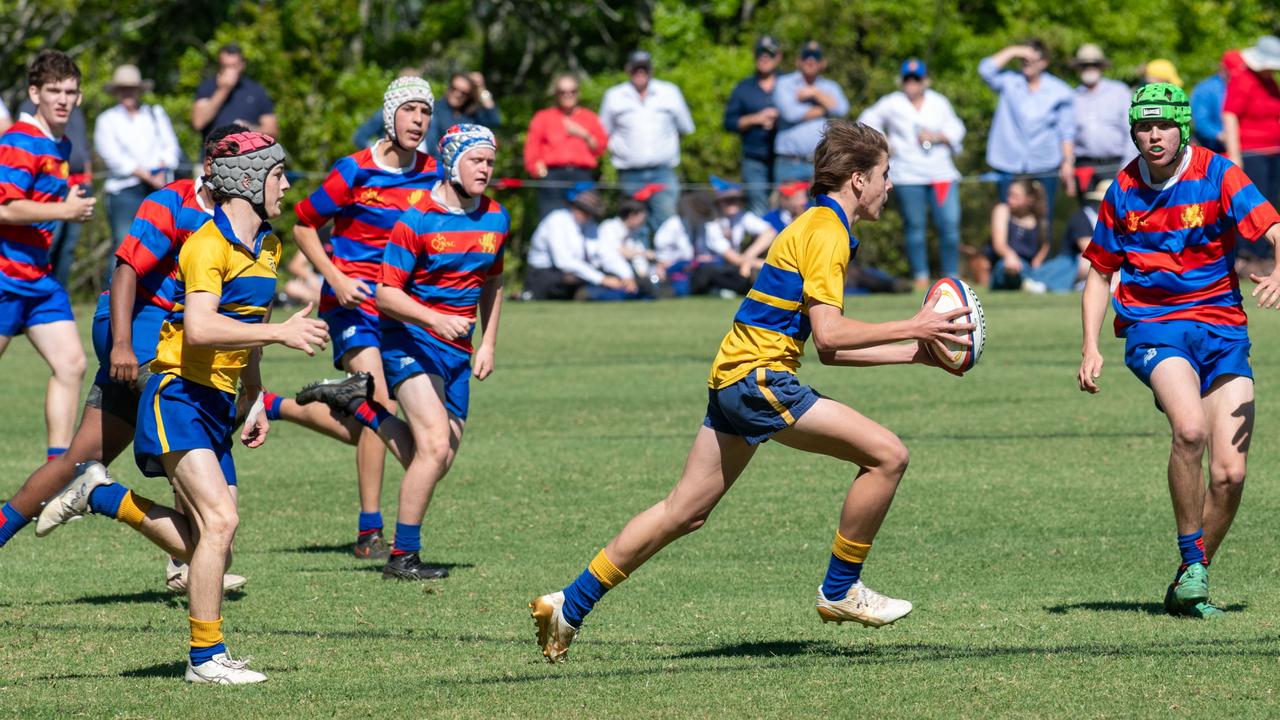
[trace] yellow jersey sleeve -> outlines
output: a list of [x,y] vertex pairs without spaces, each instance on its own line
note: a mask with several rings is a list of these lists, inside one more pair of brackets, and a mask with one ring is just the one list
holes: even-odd
[[228,269],[225,255],[229,244],[217,233],[193,233],[184,244],[179,256],[179,269],[186,294],[197,292],[208,292],[221,297],[226,273]]
[[803,298],[819,303],[843,308],[845,279],[850,255],[846,233],[841,226],[836,233],[824,222],[811,222],[802,243],[797,261],[798,269],[803,281]]

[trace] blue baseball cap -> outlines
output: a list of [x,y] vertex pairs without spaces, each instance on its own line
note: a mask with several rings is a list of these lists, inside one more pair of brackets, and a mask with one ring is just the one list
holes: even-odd
[[927,68],[923,61],[916,58],[909,58],[902,63],[900,70],[900,77],[904,78],[913,76],[920,78],[927,77]]
[[803,60],[808,59],[823,60],[823,51],[820,44],[816,41],[810,40],[803,45],[798,56]]

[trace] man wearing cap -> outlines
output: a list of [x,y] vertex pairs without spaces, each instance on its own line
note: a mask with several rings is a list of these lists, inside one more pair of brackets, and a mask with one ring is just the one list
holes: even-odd
[[603,202],[591,183],[581,183],[566,192],[568,207],[552,211],[539,223],[531,239],[527,260],[528,270],[525,285],[526,298],[536,300],[616,299],[637,293],[637,286],[634,274],[624,260],[625,269],[616,263],[602,263],[598,254],[599,222],[604,214]]
[[[144,80],[138,68],[130,63],[117,67],[105,89],[116,97],[118,103],[99,115],[94,125],[94,149],[107,167],[107,179],[105,183],[106,203],[115,249],[121,245],[142,203],[149,194],[172,181],[179,162],[179,144],[169,117],[161,106],[141,103],[141,96],[152,88],[151,80]],[[114,269],[114,255],[106,271],[109,278]]]
[[797,71],[779,77],[774,89],[773,98],[779,114],[776,126],[774,170],[774,181],[779,183],[796,180],[810,180],[813,176],[813,154],[822,136],[823,127],[828,118],[845,116],[849,111],[849,104],[840,86],[834,81],[821,76],[826,64],[821,46],[812,39],[803,45],[797,61]]
[[205,78],[198,87],[191,117],[192,126],[204,136],[215,127],[231,123],[237,123],[273,136],[278,135],[279,128],[272,99],[263,87],[253,79],[245,75],[246,64],[243,52],[237,44],[227,44],[220,48],[217,55],[218,70],[214,76]]
[[650,183],[660,183],[664,188],[650,197],[648,227],[653,232],[674,212],[681,188],[675,169],[681,162],[680,136],[694,133],[694,123],[679,86],[652,77],[652,56],[647,52],[639,49],[630,55],[625,67],[630,80],[606,90],[602,103],[599,117],[609,137],[608,146],[624,194],[634,194]]
[[742,150],[741,173],[750,210],[758,215],[764,214],[768,209],[769,188],[772,183],[773,147],[778,111],[772,97],[777,78],[777,71],[781,58],[780,47],[776,39],[769,35],[762,35],[755,45],[755,72],[753,76],[743,79],[734,87],[724,111],[723,124],[725,130],[740,135]]
[[1081,82],[1075,89],[1074,104],[1076,123],[1075,145],[1077,176],[1082,191],[1088,190],[1100,179],[1114,176],[1120,168],[1136,155],[1136,149],[1129,139],[1127,115],[1131,90],[1123,83],[1103,76],[1103,71],[1112,65],[1098,45],[1087,42],[1078,49],[1071,63]]
[[941,276],[957,275],[960,232],[959,172],[953,161],[953,156],[961,151],[966,129],[946,97],[931,89],[926,65],[921,59],[909,58],[900,67],[900,90],[884,96],[859,116],[859,120],[886,135],[890,149],[890,178],[903,215],[907,254],[916,290],[925,290],[929,284],[929,267],[926,235],[928,218],[931,214],[938,234]]
[[[1275,73],[1280,67],[1280,38],[1269,35],[1260,38],[1256,44],[1240,51],[1245,67],[1228,80],[1223,111],[1223,131],[1227,157],[1241,166],[1267,200],[1274,203],[1280,200],[1280,87],[1277,83]],[[1241,249],[1246,254],[1262,258],[1274,257],[1273,249],[1265,243],[1242,243]]]

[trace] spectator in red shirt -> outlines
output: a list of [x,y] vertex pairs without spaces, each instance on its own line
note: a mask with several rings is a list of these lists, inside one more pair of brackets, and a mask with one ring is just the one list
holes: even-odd
[[524,149],[524,166],[531,177],[549,182],[538,191],[539,220],[552,211],[566,206],[565,189],[581,182],[593,182],[596,178],[599,161],[607,149],[608,136],[595,112],[579,105],[579,81],[573,74],[565,73],[556,77],[551,90],[556,106],[542,109],[532,117]]
[[[1241,167],[1267,201],[1274,203],[1280,198],[1280,90],[1273,71],[1280,70],[1280,38],[1265,35],[1253,47],[1242,50],[1241,54],[1246,67],[1230,77],[1227,83],[1223,112],[1223,134],[1228,158]],[[1265,258],[1273,254],[1270,245],[1264,240],[1254,243],[1241,240],[1240,247],[1242,254]]]

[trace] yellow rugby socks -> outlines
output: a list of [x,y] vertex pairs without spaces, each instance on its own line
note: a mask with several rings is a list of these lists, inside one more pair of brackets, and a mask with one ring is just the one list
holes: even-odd
[[220,616],[217,620],[207,621],[189,617],[191,631],[190,650],[190,662],[192,666],[198,666],[208,661],[217,654],[226,653],[223,634],[221,630],[223,620]]
[[151,501],[134,493],[118,482],[96,487],[90,494],[89,505],[91,512],[115,518],[136,529],[140,527],[145,518],[146,512],[153,506]]
[[627,574],[615,566],[602,549],[574,582],[564,589],[565,600],[562,611],[565,620],[575,627],[580,627],[585,617],[606,592],[627,578]]
[[832,548],[832,552],[826,576],[822,585],[823,596],[828,600],[837,601],[845,598],[850,588],[859,580],[863,564],[871,547],[870,543],[858,543],[843,537],[837,529]]

